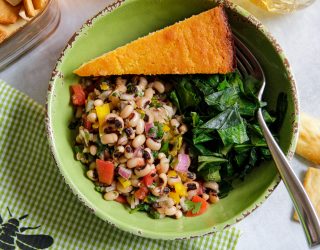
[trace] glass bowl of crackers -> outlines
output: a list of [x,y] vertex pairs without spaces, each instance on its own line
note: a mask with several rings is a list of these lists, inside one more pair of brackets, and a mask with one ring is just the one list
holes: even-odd
[[0,71],[33,47],[37,45],[42,41],[47,38],[54,32],[58,25],[60,20],[60,12],[57,0],[0,0]]

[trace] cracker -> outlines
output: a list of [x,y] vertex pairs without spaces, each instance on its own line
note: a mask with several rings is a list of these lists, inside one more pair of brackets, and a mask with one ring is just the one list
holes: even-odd
[[40,9],[40,10],[44,8],[47,4],[48,0],[32,0],[33,4],[35,8],[36,9]]
[[6,31],[0,28],[0,43],[2,43],[7,37],[7,35]]
[[[320,170],[312,167],[309,167],[306,173],[303,186],[304,185],[306,192],[308,195],[317,213],[319,218],[320,218]],[[298,216],[298,215],[295,211],[294,216],[293,215],[294,220],[299,221]]]
[[32,0],[23,0],[24,6],[26,13],[29,17],[33,17],[37,14],[36,13]]
[[298,142],[297,144],[296,153],[312,162],[316,164],[320,164],[320,120],[303,113],[301,115],[301,125]]
[[0,24],[11,24],[16,22],[18,18],[18,13],[20,8],[19,6],[15,7],[12,6],[4,0],[0,0]]

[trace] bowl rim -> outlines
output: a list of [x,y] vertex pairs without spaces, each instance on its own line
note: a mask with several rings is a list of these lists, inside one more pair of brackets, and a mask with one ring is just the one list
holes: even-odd
[[[46,130],[51,154],[66,184],[81,202],[93,213],[101,219],[122,230],[140,236],[153,239],[177,240],[186,239],[212,234],[218,231],[223,230],[241,221],[263,204],[263,203],[277,187],[281,180],[280,176],[278,173],[268,187],[260,197],[243,211],[217,226],[198,231],[185,233],[179,233],[179,237],[171,233],[161,234],[153,231],[141,230],[112,218],[107,216],[81,193],[71,179],[69,179],[58,159],[58,152],[54,141],[52,123],[50,115],[51,105],[51,100],[53,93],[53,86],[56,79],[62,77],[58,69],[65,55],[65,51],[69,49],[78,36],[82,34],[83,30],[92,26],[96,20],[108,14],[125,3],[131,2],[131,0],[117,0],[108,5],[94,16],[86,21],[77,32],[72,35],[59,57],[53,71],[49,82],[46,103]],[[299,112],[299,103],[298,92],[289,62],[280,46],[276,40],[257,18],[241,7],[227,0],[218,0],[217,3],[243,17],[253,25],[268,39],[278,54],[287,72],[292,94],[294,106],[293,114],[292,137],[286,156],[290,161],[293,157],[298,138]]]

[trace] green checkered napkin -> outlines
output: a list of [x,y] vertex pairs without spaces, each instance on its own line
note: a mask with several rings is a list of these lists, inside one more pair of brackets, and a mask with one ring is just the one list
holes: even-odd
[[[10,217],[7,206],[10,210],[13,217],[18,218],[26,214],[30,216],[20,221],[20,227],[33,227],[41,225],[38,229],[31,229],[22,233],[26,235],[34,234],[43,235],[51,236],[54,241],[49,249],[153,249],[234,249],[240,234],[239,230],[232,228],[212,235],[186,240],[167,241],[161,240],[152,240],[132,235],[120,230],[101,220],[93,214],[74,196],[61,177],[52,159],[47,141],[44,118],[45,118],[45,109],[30,98],[1,81],[0,82],[0,207],[0,214],[3,220],[2,225],[7,222]],[[3,249],[3,239],[0,226],[0,249]],[[19,238],[15,238],[14,246],[19,243]],[[42,244],[50,246],[50,241]]]

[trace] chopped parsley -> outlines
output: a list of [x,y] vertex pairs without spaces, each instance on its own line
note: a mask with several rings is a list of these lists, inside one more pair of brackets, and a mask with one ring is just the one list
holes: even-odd
[[156,211],[152,209],[153,210],[150,210],[149,214],[151,218],[156,219],[160,219],[160,213],[159,213]]
[[194,202],[190,200],[186,200],[185,203],[186,206],[188,211],[191,211],[192,214],[196,214],[199,213],[202,203],[200,202]]

